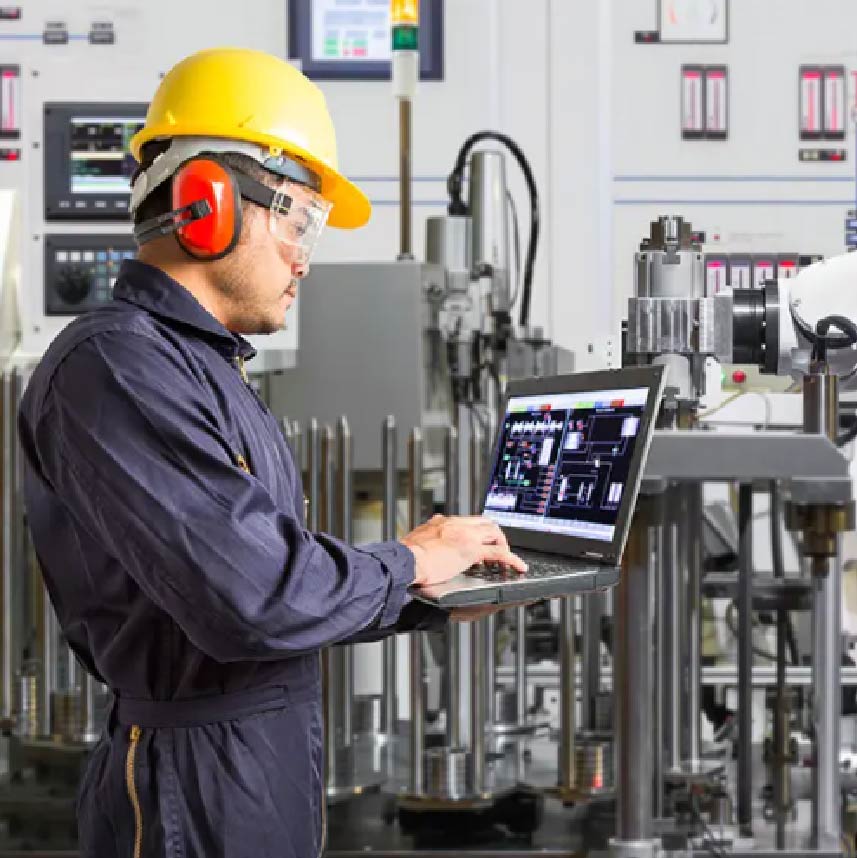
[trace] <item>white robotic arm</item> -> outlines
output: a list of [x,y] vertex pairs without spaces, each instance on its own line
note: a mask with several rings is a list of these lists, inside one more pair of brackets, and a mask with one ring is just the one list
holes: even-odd
[[[841,316],[857,324],[857,253],[849,253],[823,260],[803,269],[797,276],[766,284],[764,290],[736,290],[733,294],[733,321],[734,361],[740,363],[757,363],[768,373],[801,378],[809,369],[813,348],[812,339],[819,321],[830,316]],[[857,388],[857,345],[841,348],[828,348],[827,361],[832,371],[839,376],[841,389]],[[832,325],[827,335],[841,341],[844,334]]]
[[[779,280],[779,347],[777,374],[800,377],[808,370],[813,345],[804,332],[814,332],[819,321],[830,315],[843,316],[857,323],[857,253],[848,253],[820,261],[804,269],[794,278]],[[849,382],[857,388],[857,347],[853,346],[828,351],[827,358],[832,371],[840,376],[841,386],[849,387]],[[831,336],[841,336],[841,332],[831,327]]]

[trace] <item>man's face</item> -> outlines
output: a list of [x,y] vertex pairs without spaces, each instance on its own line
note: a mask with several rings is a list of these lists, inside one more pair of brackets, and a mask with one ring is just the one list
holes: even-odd
[[299,282],[308,272],[308,265],[302,260],[298,248],[280,241],[271,231],[268,224],[269,211],[246,201],[243,205],[241,236],[238,245],[223,259],[213,263],[214,279],[225,305],[225,314],[229,320],[227,327],[234,332],[248,335],[273,333],[284,328],[287,311],[295,299]]

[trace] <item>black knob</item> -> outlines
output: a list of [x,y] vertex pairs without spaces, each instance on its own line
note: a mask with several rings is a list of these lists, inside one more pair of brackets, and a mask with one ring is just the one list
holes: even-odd
[[77,266],[64,268],[57,277],[55,288],[58,295],[66,304],[75,305],[82,303],[88,297],[91,286],[91,281],[87,272]]

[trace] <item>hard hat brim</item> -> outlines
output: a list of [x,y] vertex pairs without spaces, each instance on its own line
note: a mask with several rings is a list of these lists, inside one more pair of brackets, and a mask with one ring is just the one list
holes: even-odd
[[[321,161],[300,146],[291,144],[284,146],[282,141],[265,134],[248,130],[246,136],[242,135],[241,140],[271,147],[272,151],[283,151],[302,162],[321,177],[321,195],[333,205],[327,222],[329,226],[342,229],[354,229],[366,225],[371,215],[371,204],[362,190],[336,169]],[[131,154],[140,163],[142,148],[146,143],[154,140],[188,136],[222,137],[226,139],[236,139],[227,134],[220,135],[213,133],[211,127],[195,129],[184,125],[181,134],[177,134],[175,128],[168,126],[151,126],[141,129],[130,141]]]

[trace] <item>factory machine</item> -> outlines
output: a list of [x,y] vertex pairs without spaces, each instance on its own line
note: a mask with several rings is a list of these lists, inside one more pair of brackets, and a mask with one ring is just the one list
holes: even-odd
[[[575,854],[585,850],[638,858],[666,852],[769,856],[774,853],[826,856],[852,853],[857,822],[854,775],[857,671],[842,643],[843,535],[854,528],[853,488],[846,451],[857,434],[846,392],[856,379],[857,255],[822,260],[798,255],[759,283],[717,281],[692,224],[677,214],[659,217],[638,246],[624,327],[605,340],[583,339],[571,352],[549,343],[529,319],[541,213],[535,180],[523,150],[507,134],[480,131],[465,140],[449,172],[447,216],[427,219],[425,261],[415,260],[411,248],[410,137],[413,55],[394,60],[394,91],[399,102],[402,217],[398,260],[315,266],[301,294],[297,320],[283,333],[260,341],[252,375],[304,469],[309,525],[359,542],[397,536],[433,513],[478,512],[499,398],[508,379],[625,365],[665,364],[669,378],[619,585],[613,592],[516,608],[475,623],[327,652],[323,657],[329,854]],[[21,192],[0,196],[2,299],[0,306],[3,426],[0,654],[0,852],[67,853],[75,848],[74,798],[80,769],[102,728],[111,695],[80,668],[58,631],[27,536],[13,418],[31,366],[67,320],[108,300],[118,264],[134,251],[127,219],[130,137],[143,121],[146,100],[156,83],[117,63],[108,79],[91,63],[99,100],[85,103],[62,62],[1,68],[0,106],[17,105],[0,154]],[[719,394],[722,366],[788,379],[802,392],[761,395],[766,414],[723,432],[721,418],[740,402]],[[525,176],[529,233],[523,252],[506,170],[514,168]],[[101,21],[89,44],[113,37]],[[355,355],[378,354],[369,374]],[[29,86],[25,113],[19,96],[23,73]],[[770,543],[770,565],[759,561],[761,542]],[[761,508],[770,532],[753,527]]]

